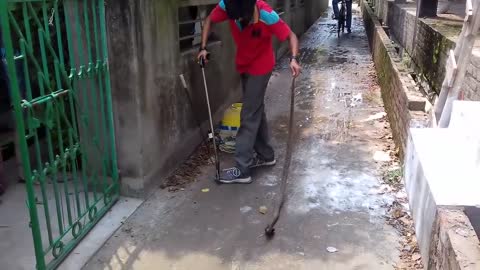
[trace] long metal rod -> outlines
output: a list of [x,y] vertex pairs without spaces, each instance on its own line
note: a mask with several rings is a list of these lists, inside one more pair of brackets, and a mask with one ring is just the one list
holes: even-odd
[[193,100],[189,92],[187,84],[183,74],[180,74],[179,76],[186,95],[189,102],[190,107],[192,111],[192,115],[193,117],[196,121],[200,134],[200,136],[204,145],[206,148],[207,152],[210,162],[215,163],[210,154],[210,152],[208,144],[208,138],[205,138],[205,133],[202,127],[202,123],[200,119],[195,112],[195,107],[193,103]]
[[202,60],[201,66],[204,84],[206,98],[208,110],[210,124],[211,132],[212,136],[211,137],[213,143],[215,159],[216,175],[216,180],[218,180],[220,176],[220,167],[215,138],[213,121],[210,103],[209,98],[208,88],[206,80],[205,70],[204,66],[205,66],[203,61]]
[[292,156],[294,134],[293,133],[294,124],[295,100],[295,78],[293,78],[291,85],[290,110],[289,122],[288,131],[289,129],[287,144],[285,159],[285,163],[282,171],[280,200],[279,205],[276,212],[272,222],[265,228],[265,236],[269,238],[273,237],[275,233],[275,229],[274,227],[278,221],[283,207],[287,198],[286,194],[286,190]]
[[117,155],[115,147],[116,146],[115,137],[115,130],[113,114],[113,107],[110,78],[108,54],[106,25],[105,18],[105,0],[100,0],[98,5],[99,9],[100,21],[100,40],[103,50],[103,54],[101,59],[104,61],[105,69],[104,77],[105,89],[106,105],[108,113],[107,118],[109,131],[110,143],[110,159],[112,171],[112,177],[114,181],[115,190],[115,194],[118,195],[120,190],[119,189],[118,178],[119,180],[118,168]]

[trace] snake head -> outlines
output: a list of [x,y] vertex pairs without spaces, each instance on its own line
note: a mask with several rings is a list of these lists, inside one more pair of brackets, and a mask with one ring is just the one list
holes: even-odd
[[273,237],[275,234],[275,228],[269,225],[269,227],[268,225],[265,229],[265,235],[267,238],[268,239],[274,238]]

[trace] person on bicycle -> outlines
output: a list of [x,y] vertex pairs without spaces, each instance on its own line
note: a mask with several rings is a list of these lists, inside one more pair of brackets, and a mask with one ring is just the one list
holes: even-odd
[[348,33],[351,33],[352,12],[352,0],[332,0],[332,4],[334,13],[333,15],[333,19],[338,20],[339,18],[339,14],[340,12],[338,7],[338,3],[342,1],[345,1],[346,11],[346,25]]
[[298,39],[291,29],[267,3],[262,0],[221,0],[205,20],[202,35],[202,41],[198,59],[207,62],[207,41],[212,23],[229,22],[232,35],[237,48],[235,61],[237,70],[240,74],[243,88],[243,103],[241,113],[241,125],[236,137],[236,151],[235,156],[236,166],[222,171],[219,181],[223,183],[242,183],[247,184],[252,182],[251,169],[257,167],[275,165],[276,161],[273,147],[271,145],[265,112],[264,98],[267,86],[275,64],[275,56],[272,44],[272,35],[281,41],[289,40],[291,52],[290,61],[290,68],[293,76],[297,77],[300,73],[301,68],[297,61],[298,49]]

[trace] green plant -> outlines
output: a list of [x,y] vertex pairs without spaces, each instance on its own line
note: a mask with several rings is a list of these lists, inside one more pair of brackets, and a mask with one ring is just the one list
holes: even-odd
[[393,169],[389,169],[385,174],[384,179],[386,183],[391,184],[399,184],[403,176],[403,172],[401,168],[395,168]]

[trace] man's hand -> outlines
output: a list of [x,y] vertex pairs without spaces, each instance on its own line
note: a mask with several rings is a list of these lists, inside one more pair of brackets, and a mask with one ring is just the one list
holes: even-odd
[[290,68],[292,72],[292,76],[295,77],[295,78],[299,76],[301,72],[301,68],[299,64],[296,59],[292,59],[290,63]]
[[298,51],[299,44],[298,39],[294,32],[292,31],[291,30],[289,37],[289,43],[292,55],[290,59],[290,67],[292,72],[292,76],[295,78],[299,76],[301,71],[301,68],[296,58],[299,54]]
[[202,59],[203,59],[203,63],[206,64],[208,63],[208,51],[205,49],[202,50],[198,53],[197,58],[197,59],[200,64]]

